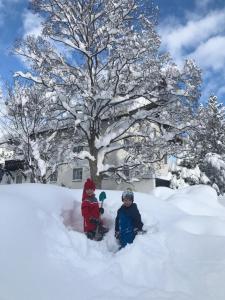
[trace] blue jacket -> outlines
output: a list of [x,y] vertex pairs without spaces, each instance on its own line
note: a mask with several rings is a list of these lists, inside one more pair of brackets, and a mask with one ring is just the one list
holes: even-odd
[[143,224],[141,220],[141,216],[137,207],[136,203],[132,203],[131,206],[127,207],[123,205],[120,208],[117,212],[117,214],[115,222],[115,231],[120,233],[119,234],[120,243],[122,247],[126,246],[127,243],[132,243],[135,237],[135,233],[133,229],[142,230]]

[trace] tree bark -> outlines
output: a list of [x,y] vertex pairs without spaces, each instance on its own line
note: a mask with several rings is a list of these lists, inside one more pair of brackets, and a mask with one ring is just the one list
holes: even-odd
[[101,189],[102,185],[102,177],[101,175],[97,175],[97,168],[98,162],[97,158],[98,150],[95,148],[94,143],[90,143],[90,154],[95,157],[95,160],[89,160],[90,175],[92,179],[95,183],[97,189]]
[[97,189],[101,189],[102,185],[102,177],[101,175],[97,175],[97,160],[94,161],[90,160],[89,159],[90,175],[92,179],[95,183]]

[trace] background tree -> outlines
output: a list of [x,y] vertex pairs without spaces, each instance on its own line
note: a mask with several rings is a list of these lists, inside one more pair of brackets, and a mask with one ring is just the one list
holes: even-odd
[[200,106],[195,122],[195,126],[189,130],[186,148],[182,155],[185,157],[178,162],[178,166],[173,171],[174,178],[173,179],[173,185],[176,185],[177,179],[182,178],[185,183],[190,184],[206,183],[211,185],[216,189],[218,193],[224,193],[225,189],[224,187],[225,179],[225,108],[223,104],[219,103],[216,96],[211,96],[205,106]]
[[196,124],[190,132],[189,138],[190,142],[191,151],[198,163],[201,163],[204,159],[207,153],[211,153],[224,154],[225,152],[225,117],[225,108],[223,104],[219,103],[216,96],[211,96],[205,106],[201,105],[199,109],[198,114],[196,118]]
[[47,178],[55,169],[59,160],[60,146],[57,145],[59,137],[59,132],[51,130],[52,121],[50,108],[48,100],[42,88],[34,85],[27,86],[16,83],[13,89],[9,90],[7,105],[7,114],[4,121],[8,143],[8,147],[13,151],[13,159],[20,159],[24,161],[25,169],[26,173],[30,173],[33,182],[46,182],[48,178]]
[[[99,188],[104,174],[119,174],[124,173],[124,169],[150,165],[156,160],[162,159],[164,155],[158,156],[159,145],[166,147],[175,134],[185,127],[199,96],[200,73],[197,67],[190,61],[186,61],[183,69],[179,70],[167,55],[159,55],[160,40],[155,30],[153,18],[139,1],[129,0],[32,0],[33,10],[45,18],[42,35],[37,38],[30,36],[16,45],[15,53],[22,56],[30,62],[31,72],[25,73],[18,71],[16,75],[33,81],[45,87],[48,92],[59,120],[74,127],[72,139],[76,140],[76,135],[82,137],[82,144],[86,146],[88,151],[81,158],[88,159],[89,163],[91,176]],[[157,131],[157,139],[161,138],[160,142],[154,143],[151,132],[153,123]],[[118,161],[112,160],[112,153],[117,153]]]

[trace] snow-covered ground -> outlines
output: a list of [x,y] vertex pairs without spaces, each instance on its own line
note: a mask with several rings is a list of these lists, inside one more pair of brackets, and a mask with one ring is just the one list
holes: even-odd
[[80,213],[81,190],[74,190],[48,185],[23,184],[23,185],[0,186],[0,300],[125,300],[129,299],[154,300],[225,300],[225,207],[218,202],[215,191],[208,186],[195,186],[175,191],[165,188],[157,188],[151,195],[135,193],[135,200],[140,211],[148,233],[144,235],[137,236],[133,244],[118,252],[113,230],[116,213],[121,204],[121,192],[115,191],[106,191],[107,199],[104,204],[105,210],[104,218],[106,223],[111,229],[102,242],[89,241],[82,232],[82,219]]

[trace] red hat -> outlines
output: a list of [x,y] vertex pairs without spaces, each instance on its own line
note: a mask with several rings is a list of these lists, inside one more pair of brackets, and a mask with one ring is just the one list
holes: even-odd
[[85,183],[84,186],[84,190],[91,189],[95,190],[96,188],[94,181],[92,179],[88,178]]
[[82,201],[86,199],[87,197],[86,190],[89,189],[95,190],[96,188],[94,181],[92,179],[88,178],[85,183],[84,186],[83,190]]

